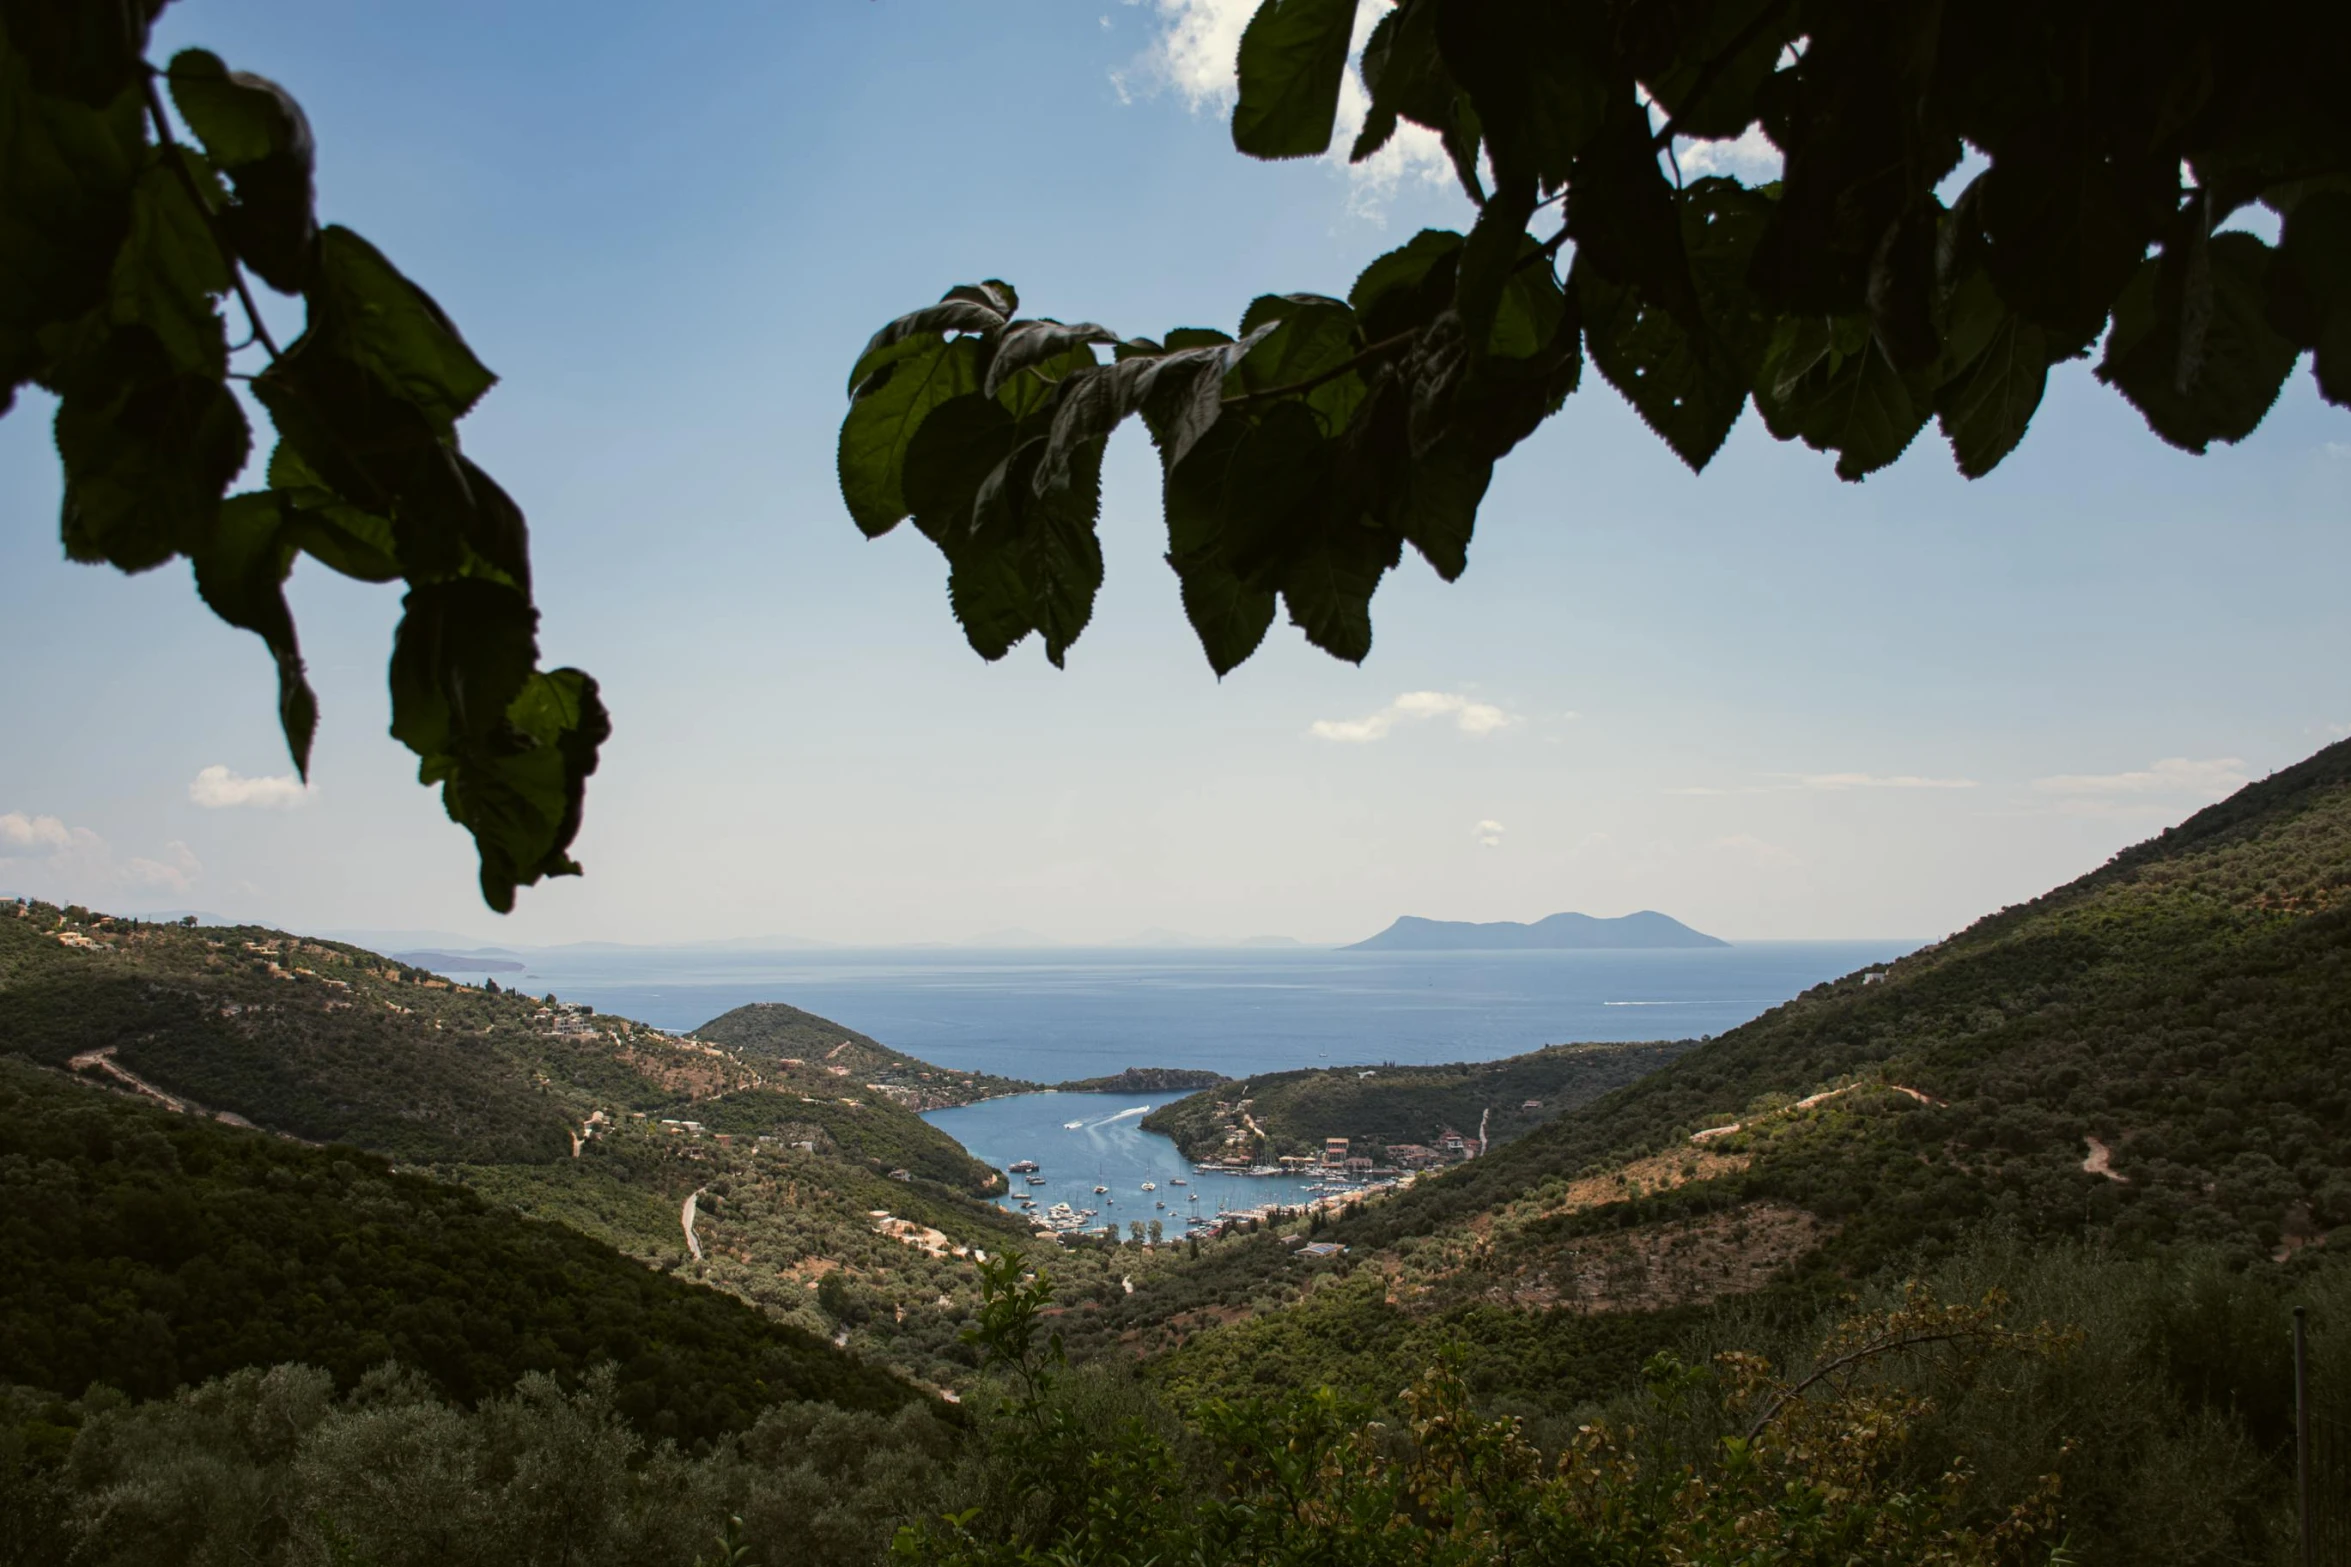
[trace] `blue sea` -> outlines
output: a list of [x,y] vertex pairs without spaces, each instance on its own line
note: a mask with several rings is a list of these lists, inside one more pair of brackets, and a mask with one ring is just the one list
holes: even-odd
[[1040,1216],[1056,1202],[1066,1202],[1075,1210],[1095,1209],[1088,1228],[1160,1221],[1165,1237],[1181,1237],[1192,1218],[1213,1219],[1227,1211],[1306,1202],[1309,1177],[1240,1175],[1194,1171],[1165,1136],[1142,1130],[1140,1121],[1151,1109],[1182,1095],[1044,1094],[1016,1095],[929,1114],[925,1118],[955,1138],[979,1160],[1001,1169],[1018,1160],[1033,1160],[1040,1166],[1035,1184],[1016,1174],[1001,1205],[1014,1208],[1022,1197],[1033,1198]]
[[1498,1058],[1554,1043],[1700,1037],[1731,1029],[1814,984],[1911,951],[1913,942],[1754,943],[1698,950],[1406,954],[1315,950],[815,950],[779,953],[643,948],[557,948],[526,953],[526,971],[488,976],[674,1030],[688,1030],[749,1001],[786,1001],[942,1066],[1050,1082],[1110,1074],[1129,1066],[1209,1068],[1234,1076],[1319,1065],[1439,1062]]
[[[1398,954],[1315,950],[738,951],[582,947],[530,951],[524,973],[449,971],[467,981],[487,978],[683,1032],[747,1002],[786,1001],[941,1066],[1046,1082],[1108,1075],[1129,1066],[1208,1068],[1234,1077],[1313,1066],[1411,1064],[1500,1058],[1554,1043],[1692,1038],[1723,1032],[1821,982],[1904,954],[1915,942],[1751,943],[1698,950]],[[1143,1114],[1178,1095],[1041,1094],[1011,1096],[927,1116],[989,1165],[1036,1159],[1045,1180],[1033,1188],[1016,1176],[1007,1205],[1033,1195],[1039,1214],[1057,1200],[1098,1211],[1088,1225],[1159,1221],[1171,1237],[1193,1216],[1307,1199],[1308,1178],[1194,1173],[1167,1138],[1141,1129]]]

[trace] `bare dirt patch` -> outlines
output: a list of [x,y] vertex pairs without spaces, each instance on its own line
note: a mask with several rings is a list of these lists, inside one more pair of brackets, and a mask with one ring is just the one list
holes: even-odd
[[1762,1288],[1781,1268],[1822,1243],[1831,1228],[1805,1210],[1777,1201],[1759,1201],[1701,1217],[1647,1225],[1608,1235],[1579,1237],[1516,1257],[1495,1259],[1485,1265],[1501,1275],[1487,1288],[1489,1298],[1531,1308],[1566,1308],[1590,1312],[1655,1310],[1682,1304],[1697,1304]]

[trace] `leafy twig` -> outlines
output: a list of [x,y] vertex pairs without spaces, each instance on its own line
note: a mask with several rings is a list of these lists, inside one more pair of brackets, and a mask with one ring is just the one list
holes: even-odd
[[280,352],[266,327],[244,277],[236,251],[221,228],[219,218],[196,183],[173,136],[160,95],[155,87],[155,74],[150,70],[143,80],[144,97],[160,145],[203,219],[225,264],[248,319],[251,335],[248,341],[258,339],[274,363]]
[[1247,392],[1222,399],[1222,406],[1230,408],[1260,400],[1303,393],[1386,356],[1407,345],[1418,335],[1416,331],[1407,330],[1373,344],[1339,364],[1297,382]]

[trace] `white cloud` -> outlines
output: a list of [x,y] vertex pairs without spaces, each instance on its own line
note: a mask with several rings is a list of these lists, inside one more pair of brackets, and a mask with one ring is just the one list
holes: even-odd
[[188,787],[188,796],[195,804],[208,809],[251,808],[282,809],[303,805],[309,799],[310,790],[293,775],[246,777],[233,772],[225,766],[215,765],[202,769]]
[[1738,786],[1693,785],[1666,789],[1668,795],[1691,797],[1719,797],[1789,791],[1840,792],[1861,789],[1928,790],[1961,790],[1979,787],[1977,781],[1965,778],[1940,778],[1918,775],[1881,775],[1858,772],[1837,772],[1810,774],[1780,773],[1763,775],[1776,782]]
[[1799,857],[1788,849],[1747,834],[1734,834],[1715,839],[1708,844],[1709,848],[1731,852],[1745,859],[1758,868],[1779,869],[1794,867],[1800,863]]
[[1460,732],[1480,737],[1520,722],[1519,717],[1497,706],[1457,693],[1421,691],[1403,693],[1386,707],[1359,719],[1314,721],[1309,732],[1316,738],[1346,743],[1367,743],[1383,739],[1401,722],[1451,716]]
[[2170,758],[2157,761],[2147,769],[2102,775],[2058,775],[2034,780],[2034,789],[2047,793],[2079,797],[2156,794],[2220,798],[2252,781],[2242,758],[2231,757],[2208,759]]
[[1737,138],[1697,141],[1677,139],[1675,157],[1686,181],[1710,175],[1732,176],[1752,186],[1780,179],[1784,164],[1783,156],[1767,137],[1759,123],[1750,126]]
[[1484,847],[1497,848],[1501,846],[1503,834],[1506,830],[1505,825],[1497,821],[1489,819],[1478,822],[1473,830],[1475,841]]
[[67,824],[55,816],[0,813],[0,867],[27,892],[66,901],[87,901],[124,888],[165,888],[186,893],[204,867],[184,842],[168,843],[161,857],[118,859],[108,841],[92,830]]
[[1856,789],[1921,789],[1936,790],[1971,789],[1978,786],[1975,780],[1962,778],[1938,778],[1915,775],[1877,775],[1853,772],[1798,775],[1775,775],[1793,779],[1793,787],[1810,790],[1837,791]]
[[[77,830],[68,828],[60,819],[53,816],[30,817],[20,812],[0,813],[0,855],[14,855],[18,850],[37,850],[46,853],[68,849],[75,844]],[[82,834],[94,840],[95,834]]]
[[184,842],[174,840],[167,844],[164,859],[134,858],[126,862],[121,869],[121,879],[134,885],[164,888],[183,893],[189,890],[193,881],[202,871],[202,864]]
[[[1114,86],[1124,102],[1172,89],[1196,112],[1227,110],[1236,96],[1236,61],[1241,37],[1259,0],[1152,0],[1159,29],[1142,57],[1111,75]],[[1378,153],[1360,164],[1347,165],[1347,156],[1368,112],[1369,102],[1358,71],[1362,47],[1387,7],[1368,4],[1358,9],[1349,67],[1343,79],[1331,148],[1325,160],[1347,169],[1356,191],[1350,205],[1361,215],[1377,217],[1383,199],[1406,179],[1448,185],[1454,178],[1451,162],[1435,132],[1404,124]]]

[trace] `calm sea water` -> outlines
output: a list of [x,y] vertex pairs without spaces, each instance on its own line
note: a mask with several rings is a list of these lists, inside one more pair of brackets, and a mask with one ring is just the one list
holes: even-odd
[[530,954],[527,972],[492,977],[679,1031],[752,1001],[786,1001],[940,1065],[1050,1082],[1112,1073],[1128,1066],[1211,1068],[1233,1076],[1318,1065],[1492,1059],[1553,1043],[1691,1037],[1723,1032],[1819,982],[1910,951],[1913,942],[1755,943],[1704,950],[1400,954],[1285,950],[815,951],[776,954],[670,949],[556,949]]
[[[1135,1221],[1161,1221],[1166,1236],[1182,1236],[1189,1218],[1273,1203],[1296,1205],[1308,1201],[1307,1178],[1195,1173],[1165,1136],[1141,1130],[1140,1121],[1149,1110],[1180,1095],[1039,1094],[1017,1095],[928,1114],[925,1118],[963,1144],[975,1157],[1000,1169],[1017,1160],[1036,1160],[1041,1184],[1029,1185],[1025,1176],[1015,1175],[1003,1206],[1014,1207],[1022,1196],[1034,1198],[1038,1215],[1057,1202],[1098,1210],[1089,1228],[1115,1222],[1124,1230]],[[1157,1191],[1141,1191],[1143,1182],[1155,1183]]]

